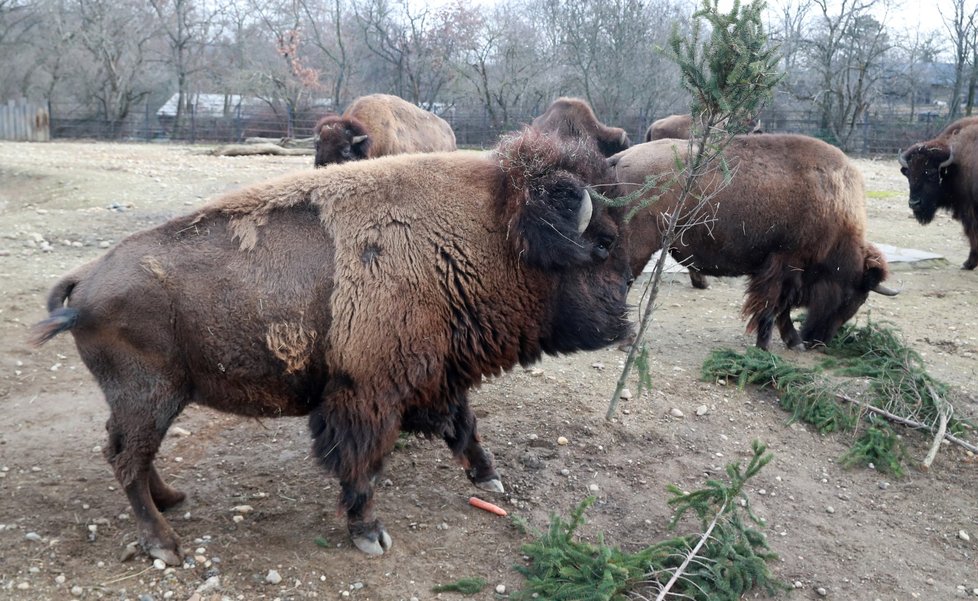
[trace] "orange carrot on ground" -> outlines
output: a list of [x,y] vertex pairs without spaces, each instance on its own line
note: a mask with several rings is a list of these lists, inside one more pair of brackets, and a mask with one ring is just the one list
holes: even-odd
[[494,504],[475,497],[470,497],[468,502],[472,506],[497,515],[502,516],[506,516],[507,514],[506,510]]

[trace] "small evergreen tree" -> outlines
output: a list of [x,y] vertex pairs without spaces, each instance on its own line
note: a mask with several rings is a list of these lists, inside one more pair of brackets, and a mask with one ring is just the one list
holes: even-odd
[[[663,238],[663,249],[668,249],[682,233],[679,221],[681,215],[697,214],[707,206],[709,198],[694,194],[697,180],[718,166],[728,183],[732,173],[722,152],[735,134],[743,132],[782,77],[777,72],[777,49],[771,46],[762,26],[761,14],[766,2],[754,0],[745,7],[735,0],[730,13],[721,13],[717,0],[703,0],[702,8],[694,13],[692,33],[684,38],[675,27],[670,37],[668,55],[679,65],[682,86],[691,94],[694,131],[686,161],[676,155],[678,175],[660,180],[652,177],[638,190],[616,201],[634,205],[629,214],[633,215],[661,197],[663,190],[680,188],[678,208],[669,215]],[[657,297],[666,255],[663,251],[646,286],[639,309],[639,329],[605,417],[611,419],[633,365],[639,368],[639,388],[650,386],[648,349],[643,340]],[[703,21],[709,25],[710,34],[703,40]]]

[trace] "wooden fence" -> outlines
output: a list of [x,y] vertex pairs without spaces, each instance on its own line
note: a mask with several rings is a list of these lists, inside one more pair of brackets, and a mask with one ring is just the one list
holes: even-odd
[[50,117],[46,104],[22,100],[10,100],[4,105],[0,103],[0,140],[23,141],[33,141],[38,142],[50,140]]

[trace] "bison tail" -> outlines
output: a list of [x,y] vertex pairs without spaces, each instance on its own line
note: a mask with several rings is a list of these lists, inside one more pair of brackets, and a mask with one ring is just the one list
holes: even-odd
[[52,311],[48,318],[36,324],[31,328],[31,332],[28,340],[33,346],[38,347],[44,344],[57,335],[64,331],[69,330],[76,325],[79,313],[77,309],[63,307]]
[[77,309],[66,307],[65,303],[78,283],[91,268],[91,262],[69,273],[56,283],[49,294],[47,300],[48,318],[32,326],[28,342],[38,348],[60,333],[72,328],[77,324],[79,313]]

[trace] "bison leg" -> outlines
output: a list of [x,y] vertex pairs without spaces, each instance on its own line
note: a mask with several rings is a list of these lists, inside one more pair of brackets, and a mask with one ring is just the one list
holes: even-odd
[[481,446],[477,430],[477,419],[468,406],[467,398],[463,394],[461,404],[454,413],[452,423],[451,433],[445,435],[444,439],[454,456],[465,469],[467,477],[478,487],[486,491],[500,493],[504,492],[504,488],[494,466],[492,455]]
[[701,273],[691,268],[688,271],[691,284],[694,288],[701,289],[709,289],[709,281],[706,276]]
[[[179,565],[182,561],[182,554],[179,547],[179,538],[160,512],[160,505],[175,504],[182,494],[165,485],[153,466],[152,462],[169,425],[179,411],[180,404],[155,404],[151,398],[109,400],[112,413],[106,425],[109,436],[109,442],[105,450],[105,456],[114,469],[115,476],[124,490],[133,511],[137,525],[140,544],[146,553],[171,565]],[[170,411],[162,410],[169,406]]]
[[373,513],[373,478],[382,472],[384,455],[393,447],[399,433],[401,416],[355,394],[352,383],[347,378],[337,377],[324,392],[324,402],[310,414],[309,427],[314,440],[313,451],[323,468],[339,477],[341,486],[339,509],[346,512],[348,528],[352,541],[358,549],[370,555],[381,555],[391,547],[392,541],[383,524]]
[[795,350],[804,350],[804,345],[802,339],[791,320],[790,311],[786,309],[777,316],[776,321],[782,340],[788,349]]
[[160,511],[164,511],[184,501],[186,496],[183,492],[173,488],[164,482],[154,465],[150,464],[149,480],[150,492],[155,505]]

